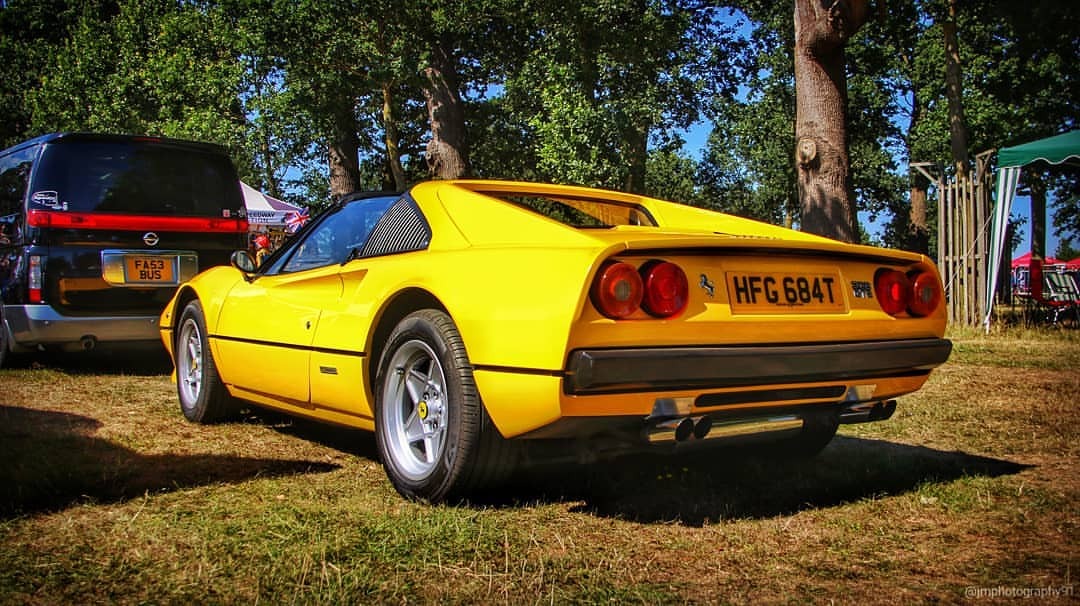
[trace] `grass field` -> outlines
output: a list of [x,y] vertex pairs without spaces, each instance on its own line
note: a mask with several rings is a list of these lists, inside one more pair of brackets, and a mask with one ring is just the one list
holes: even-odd
[[680,457],[640,458],[532,474],[496,502],[434,507],[405,502],[393,491],[378,464],[371,435],[259,415],[225,426],[196,426],[182,420],[166,370],[161,364],[64,360],[0,370],[0,603],[334,603],[803,603],[1014,602],[1020,597],[1071,603],[1080,593],[1080,411],[1080,330],[955,335],[955,354],[920,393],[902,398],[896,416],[883,423],[842,427],[841,436],[813,461],[787,463],[749,458],[731,449]]

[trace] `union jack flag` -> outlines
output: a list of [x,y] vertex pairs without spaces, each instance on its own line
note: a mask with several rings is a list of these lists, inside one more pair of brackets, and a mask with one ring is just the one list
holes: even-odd
[[296,232],[308,221],[310,217],[308,209],[304,208],[299,212],[287,212],[285,219],[285,223],[286,231],[291,234]]

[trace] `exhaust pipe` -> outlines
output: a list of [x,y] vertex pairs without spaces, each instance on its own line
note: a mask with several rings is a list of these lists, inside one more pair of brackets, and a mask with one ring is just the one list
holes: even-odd
[[645,439],[652,443],[673,442],[683,442],[690,438],[694,432],[694,422],[688,417],[682,417],[659,421],[647,427],[644,431]]
[[793,415],[754,418],[740,421],[717,423],[710,416],[706,415],[699,418],[683,417],[658,421],[646,427],[643,434],[647,441],[654,444],[659,443],[684,442],[691,439],[698,440],[709,440],[795,430],[803,428],[803,420]]
[[896,407],[896,400],[887,400],[889,401],[865,402],[861,402],[849,405],[842,409],[840,415],[840,423],[845,424],[852,424],[881,421],[891,418],[895,411]]
[[697,419],[694,424],[693,434],[694,438],[701,440],[706,438],[711,430],[713,425],[712,418],[708,414]]

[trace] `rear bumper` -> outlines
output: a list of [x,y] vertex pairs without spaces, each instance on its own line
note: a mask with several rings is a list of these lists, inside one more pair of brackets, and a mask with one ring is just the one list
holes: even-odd
[[40,345],[77,345],[89,337],[95,342],[127,342],[159,340],[158,316],[104,316],[78,317],[62,315],[49,305],[9,305],[4,307],[4,317],[11,342],[18,347],[32,347]]
[[807,345],[724,347],[689,347],[577,350],[570,355],[564,385],[565,393],[572,395],[700,389],[716,389],[760,385],[777,385],[810,382],[846,381],[927,373],[947,360],[953,345],[946,339],[931,338],[909,340]]

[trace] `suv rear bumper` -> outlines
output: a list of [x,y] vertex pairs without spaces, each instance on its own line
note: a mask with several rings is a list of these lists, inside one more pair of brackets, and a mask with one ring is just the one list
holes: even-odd
[[5,305],[4,309],[5,329],[13,346],[23,348],[41,345],[71,345],[83,349],[91,347],[97,342],[159,341],[158,315],[134,316],[102,316],[76,317],[62,315],[49,305]]

